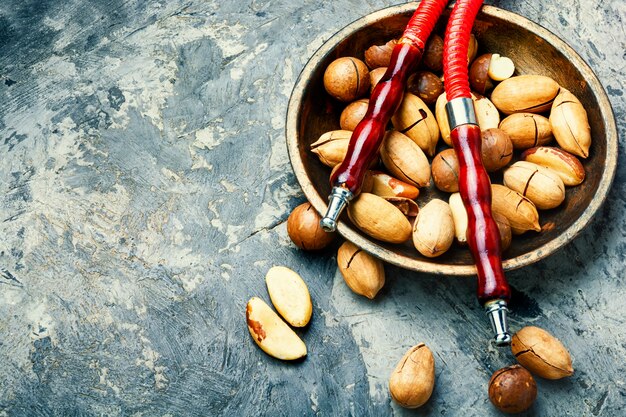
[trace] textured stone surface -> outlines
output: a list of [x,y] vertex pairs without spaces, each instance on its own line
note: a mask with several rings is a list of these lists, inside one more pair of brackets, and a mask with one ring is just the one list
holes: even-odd
[[[484,314],[473,299],[474,283],[469,279],[432,277],[388,267],[387,285],[373,302],[351,294],[336,271],[333,248],[320,255],[298,252],[286,236],[285,220],[290,210],[304,200],[288,163],[283,130],[287,101],[296,78],[309,56],[338,29],[364,14],[395,3],[388,1],[266,1],[135,0],[67,1],[6,0],[0,3],[0,254],[0,416],[123,415],[457,415],[498,416],[487,398],[487,381],[494,370],[512,363],[511,353],[490,348]],[[516,290],[512,328],[532,323],[550,330],[568,345],[574,359],[575,376],[562,382],[538,381],[539,396],[533,415],[623,416],[626,399],[626,343],[624,317],[626,245],[626,145],[621,140],[620,166],[608,201],[588,229],[567,248],[536,265],[509,275]],[[488,2],[522,14],[559,34],[591,65],[610,95],[622,139],[626,131],[625,75],[626,7],[622,1],[520,2],[509,0]],[[263,275],[275,263],[297,269],[309,284],[314,302],[313,324],[299,332],[310,348],[307,360],[286,365],[265,355],[253,344],[244,323],[244,305],[253,294],[267,298]],[[433,398],[421,410],[408,412],[391,403],[386,386],[388,375],[406,349],[417,342],[426,342],[436,355],[437,382]]]

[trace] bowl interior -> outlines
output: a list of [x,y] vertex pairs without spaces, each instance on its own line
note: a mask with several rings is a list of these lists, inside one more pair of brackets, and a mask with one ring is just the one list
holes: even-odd
[[[505,269],[512,269],[531,263],[548,255],[572,239],[587,223],[604,199],[613,177],[616,163],[617,139],[612,112],[605,94],[591,70],[574,51],[548,31],[520,16],[494,7],[484,6],[477,18],[474,29],[479,45],[478,53],[493,52],[509,57],[516,63],[516,74],[540,74],[550,76],[580,99],[587,111],[592,134],[592,144],[589,158],[582,161],[586,172],[586,179],[579,187],[567,187],[565,202],[555,210],[540,211],[541,233],[530,232],[514,237],[511,247],[503,256]],[[404,5],[385,9],[354,22],[329,40],[312,58],[303,71],[293,93],[288,114],[287,137],[292,165],[307,197],[319,212],[326,210],[326,198],[330,191],[329,179],[330,169],[323,165],[310,151],[310,145],[327,131],[339,129],[339,116],[345,105],[330,98],[323,88],[323,72],[330,62],[341,56],[355,56],[363,60],[363,52],[372,44],[380,44],[400,36],[416,5]],[[458,274],[473,274],[475,270],[469,251],[455,244],[448,252],[438,258],[430,259],[419,254],[409,241],[403,245],[386,244],[369,237],[353,227],[344,212],[339,231],[345,238],[386,261],[410,269],[435,273]],[[440,192],[433,185],[423,191],[417,201],[421,204],[432,198],[441,198],[447,201],[449,194]],[[450,11],[446,11],[435,31],[442,36]],[[501,178],[492,177],[493,181],[501,184]],[[440,141],[441,149],[446,146]]]

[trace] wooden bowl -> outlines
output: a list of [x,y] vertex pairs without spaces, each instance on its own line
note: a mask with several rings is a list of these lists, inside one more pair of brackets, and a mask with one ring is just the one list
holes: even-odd
[[[530,232],[514,238],[511,247],[503,255],[504,270],[512,270],[535,262],[551,254],[572,240],[589,222],[606,198],[616,170],[617,158],[617,131],[613,113],[608,99],[600,83],[589,67],[571,47],[546,29],[516,14],[490,6],[483,6],[473,29],[479,43],[479,54],[489,51],[509,57],[515,62],[519,74],[540,74],[550,76],[580,99],[588,113],[592,136],[590,156],[583,161],[587,177],[580,186],[567,188],[565,202],[556,209],[539,212],[543,232]],[[417,5],[413,3],[387,8],[364,17],[350,24],[329,39],[311,58],[300,75],[291,96],[287,116],[286,135],[289,154],[295,174],[307,198],[319,213],[325,213],[330,190],[329,179],[330,169],[320,163],[317,157],[310,152],[310,145],[327,131],[339,129],[339,116],[344,105],[329,98],[323,87],[323,72],[330,62],[341,56],[355,56],[362,59],[364,51],[373,44],[381,44],[400,35]],[[456,244],[445,254],[433,259],[422,257],[409,242],[403,245],[394,245],[378,241],[364,234],[352,225],[344,212],[338,227],[339,233],[346,239],[383,260],[407,269],[438,274],[461,275],[474,275],[476,271],[469,250]],[[432,187],[422,191],[418,202],[437,197],[447,201],[448,195],[438,191]],[[443,35],[449,13],[447,9],[435,31]]]

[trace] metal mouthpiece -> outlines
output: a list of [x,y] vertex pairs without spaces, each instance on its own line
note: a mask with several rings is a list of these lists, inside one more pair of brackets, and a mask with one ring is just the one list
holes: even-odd
[[495,334],[494,341],[497,346],[508,346],[511,342],[511,334],[508,332],[507,317],[508,310],[506,301],[498,299],[486,303],[484,307],[487,314],[489,316],[492,327]]
[[339,216],[348,203],[353,197],[353,193],[345,188],[336,186],[332,188],[332,192],[329,197],[329,205],[326,214],[320,222],[320,225],[325,232],[334,232],[337,227],[337,220]]

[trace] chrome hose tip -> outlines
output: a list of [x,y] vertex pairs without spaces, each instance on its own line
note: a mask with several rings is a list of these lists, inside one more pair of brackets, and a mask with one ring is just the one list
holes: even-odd
[[329,197],[329,203],[327,211],[324,217],[321,219],[320,224],[321,228],[326,232],[332,232],[336,231],[337,225],[337,221],[341,213],[348,203],[353,197],[353,193],[346,188],[334,186]]
[[336,231],[337,223],[335,220],[329,217],[325,217],[321,219],[320,224],[321,228],[326,232],[330,233]]
[[490,301],[485,304],[485,310],[490,320],[493,331],[495,335],[494,339],[496,346],[506,346],[510,345],[512,339],[508,329],[507,318],[508,310],[506,301],[500,299],[496,300]]

